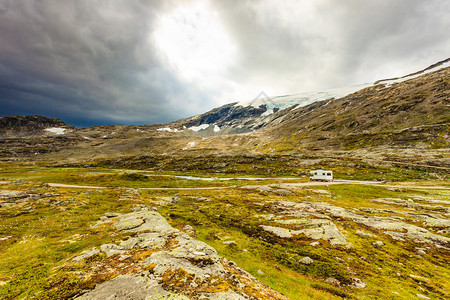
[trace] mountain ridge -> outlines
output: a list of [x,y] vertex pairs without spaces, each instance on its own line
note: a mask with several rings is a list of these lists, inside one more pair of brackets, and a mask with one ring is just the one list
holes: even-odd
[[[285,114],[284,110],[293,107],[297,108],[304,107],[318,101],[333,99],[339,99],[362,90],[379,85],[384,85],[386,88],[393,84],[416,78],[418,76],[424,75],[430,72],[434,72],[446,67],[450,64],[450,58],[441,61],[419,71],[400,77],[378,80],[371,84],[368,83],[364,84],[315,92],[309,92],[297,94],[269,97],[262,92],[255,98],[251,100],[231,103],[201,114],[178,121],[173,123],[174,125],[184,129],[192,127],[204,126],[203,134],[196,131],[198,135],[207,136],[249,132],[276,125],[276,120],[280,119]],[[217,125],[221,130],[217,131],[205,130],[207,129],[206,125]]]
[[[438,70],[421,74],[410,79],[371,86],[341,98],[333,98],[314,102],[302,107],[295,105],[275,111],[267,116],[261,116],[268,111],[266,107],[248,107],[236,106],[236,102],[225,105],[203,114],[165,124],[143,125],[115,125],[73,128],[58,122],[43,126],[27,135],[3,135],[0,141],[0,156],[6,159],[32,155],[37,159],[50,159],[63,157],[74,160],[143,155],[174,155],[178,156],[263,154],[300,154],[308,151],[353,150],[375,147],[429,149],[444,149],[450,146],[449,130],[450,118],[449,87],[450,67],[442,68],[445,64],[441,63]],[[46,130],[52,128],[61,130],[53,132]]]

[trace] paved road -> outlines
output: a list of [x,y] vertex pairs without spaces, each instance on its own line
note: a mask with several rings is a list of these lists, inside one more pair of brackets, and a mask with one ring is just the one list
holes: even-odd
[[[217,187],[183,187],[167,188],[163,187],[153,188],[138,188],[144,190],[211,190],[226,189],[234,187],[232,186],[221,186]],[[302,182],[300,183],[287,183],[282,185],[295,187],[298,186],[317,186],[326,185],[345,184],[349,182]],[[72,185],[68,184],[48,183],[48,185],[52,187],[67,188],[91,189],[103,189],[108,187],[94,186]]]

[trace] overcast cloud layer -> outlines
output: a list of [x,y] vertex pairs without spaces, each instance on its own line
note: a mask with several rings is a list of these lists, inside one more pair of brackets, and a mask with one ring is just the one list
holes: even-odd
[[270,96],[298,93],[359,84],[389,77],[405,75],[450,57],[450,0],[303,0],[217,1],[197,0],[186,1],[114,0],[0,0],[0,115],[36,114],[60,118],[70,124],[81,126],[116,123],[123,124],[163,123],[200,113],[226,103],[252,98],[263,91]]

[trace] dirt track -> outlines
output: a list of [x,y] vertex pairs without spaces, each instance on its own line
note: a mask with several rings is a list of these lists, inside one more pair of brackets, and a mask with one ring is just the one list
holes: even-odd
[[[293,188],[297,187],[320,186],[334,185],[345,184],[356,184],[373,185],[390,188],[396,188],[419,189],[431,189],[450,190],[450,187],[438,186],[418,186],[408,183],[400,185],[392,185],[386,184],[370,181],[356,181],[347,180],[343,181],[323,182],[309,182],[289,183],[281,184],[287,187],[291,187]],[[144,190],[210,190],[227,189],[233,186],[219,186],[217,187],[186,187],[166,188],[162,187],[148,188],[138,188]],[[103,189],[109,187],[94,186],[72,185],[67,184],[51,183],[47,183],[52,187],[69,188],[92,189]]]
[[[220,187],[199,187],[169,188],[163,188],[165,187],[157,188],[140,188],[138,189],[145,190],[207,190],[224,189],[229,188],[232,186],[228,186],[224,187],[222,186]],[[115,187],[110,187],[92,186],[72,185],[66,184],[52,183],[48,183],[48,185],[52,187],[66,188],[70,188],[91,189],[98,189],[113,188]]]

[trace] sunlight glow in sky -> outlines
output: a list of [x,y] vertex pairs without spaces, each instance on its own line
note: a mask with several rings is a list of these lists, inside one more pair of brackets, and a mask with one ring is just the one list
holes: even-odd
[[340,88],[408,74],[420,70],[448,57],[450,50],[450,0],[301,0],[141,0],[137,1],[115,0],[90,1],[68,0],[60,1],[48,0],[30,1],[0,0],[0,116],[15,115],[41,115],[59,118],[70,124],[81,126],[108,124],[146,124],[165,123],[199,114],[227,103],[252,100],[261,92],[271,97]]
[[233,60],[233,56],[235,48],[225,29],[219,21],[217,17],[217,13],[212,12],[206,1],[199,1],[176,8],[173,12],[161,17],[154,33],[154,38],[157,44],[172,66],[188,81],[196,80],[210,80],[226,68]]

